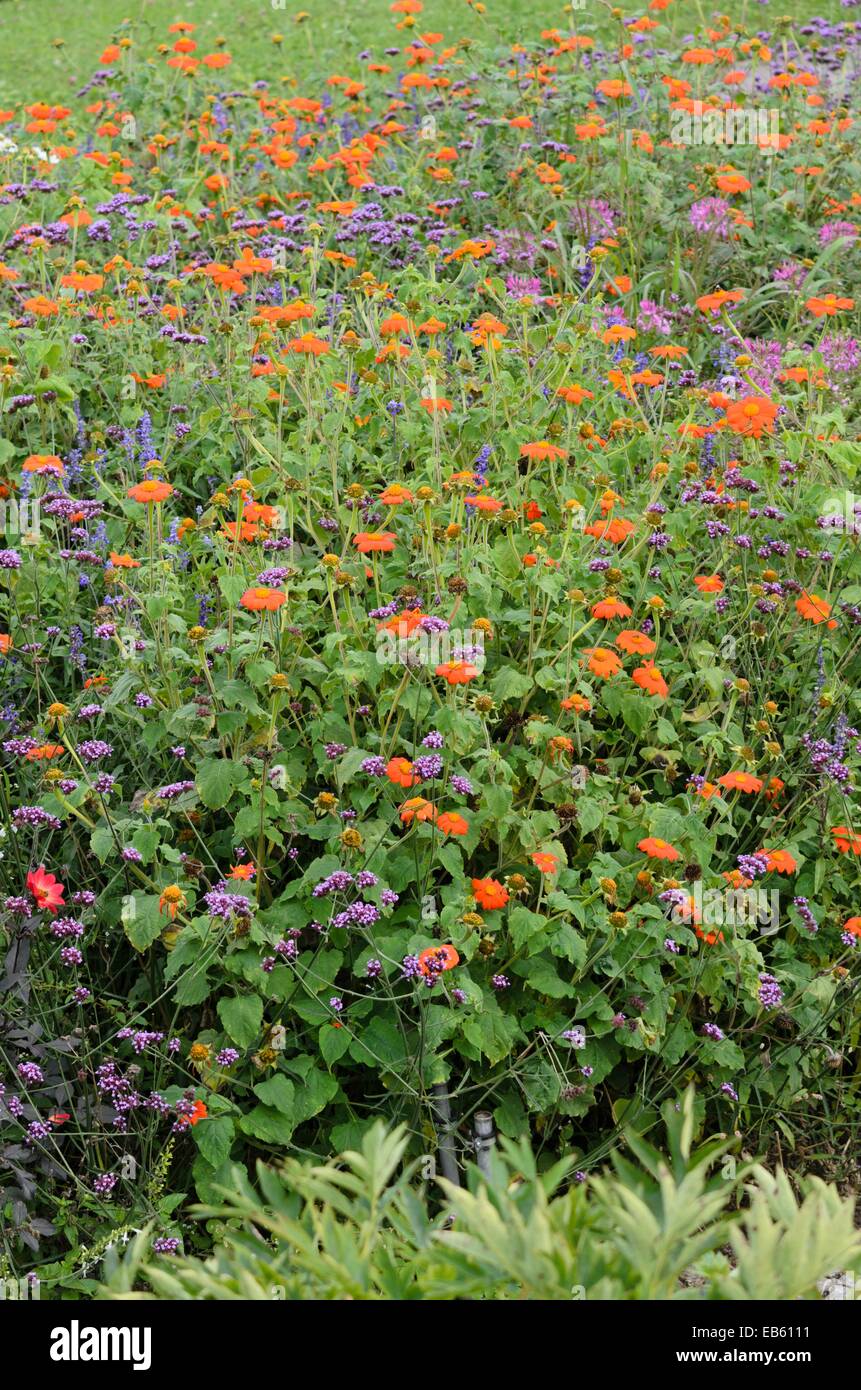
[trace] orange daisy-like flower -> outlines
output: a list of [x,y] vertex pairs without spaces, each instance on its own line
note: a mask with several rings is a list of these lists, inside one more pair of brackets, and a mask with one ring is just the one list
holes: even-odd
[[698,938],[711,946],[724,941],[724,934],[721,932],[703,932],[699,926],[695,926],[695,931]]
[[766,397],[750,395],[734,402],[726,409],[726,421],[732,431],[740,435],[760,438],[763,432],[771,432],[779,407]]
[[652,663],[645,662],[632,672],[632,680],[647,693],[662,699],[668,695],[668,685],[656,666]]
[[567,450],[543,440],[525,444],[520,447],[520,456],[532,460],[557,459],[564,459],[568,457]]
[[535,852],[530,855],[532,861],[542,874],[548,875],[552,875],[557,873],[559,869],[559,861],[557,856],[548,852]]
[[394,549],[397,538],[395,534],[390,532],[359,532],[353,539],[353,543],[361,554],[376,553],[391,553]]
[[585,649],[584,654],[589,657],[588,668],[593,674],[602,679],[609,679],[621,669],[622,665],[621,661],[615,654],[606,648],[597,647]]
[[656,837],[646,837],[638,843],[637,848],[652,858],[669,861],[678,861],[681,857],[680,851],[664,840]]
[[426,948],[419,953],[418,959],[422,974],[429,977],[454,968],[459,964],[460,958],[456,949],[451,943],[444,943],[432,947]]
[[464,660],[442,663],[435,668],[435,674],[445,679],[449,685],[465,684],[478,677],[480,673],[474,665]]
[[806,308],[817,318],[836,315],[840,311],[854,309],[854,300],[850,298],[839,297],[832,293],[823,296],[814,296],[806,301]]
[[437,827],[443,834],[458,837],[465,836],[469,830],[469,822],[457,812],[445,812],[437,817]]
[[723,579],[717,575],[706,576],[702,575],[694,576],[694,583],[701,593],[706,594],[717,593],[721,593],[725,587]]
[[389,506],[396,506],[413,501],[414,495],[409,489],[399,484],[390,484],[380,496],[378,500],[381,504]]
[[127,495],[137,502],[150,505],[163,502],[175,492],[173,486],[162,480],[148,479],[128,489]]
[[422,822],[433,821],[436,817],[436,810],[432,803],[423,797],[413,797],[404,802],[400,811],[400,819],[404,824],[409,825],[415,820]]
[[724,290],[719,290],[710,294],[703,295],[695,301],[697,308],[704,313],[714,312],[720,310],[724,304],[741,302],[743,295],[743,291],[739,290],[728,291]]
[[420,399],[420,406],[431,414],[438,413],[449,413],[452,409],[452,403],[448,398],[432,396]]
[[786,850],[770,850],[765,848],[758,852],[766,858],[769,870],[780,874],[791,875],[797,871],[798,865],[793,856]]
[[503,502],[486,495],[466,496],[465,501],[477,510],[489,513],[495,513],[501,510],[503,506]]
[[584,528],[584,533],[616,545],[622,544],[634,531],[634,525],[631,521],[621,518],[613,518],[596,522]]
[[585,697],[576,693],[564,699],[560,703],[561,708],[566,711],[572,711],[577,714],[586,713],[592,709],[590,701]]
[[390,759],[386,767],[386,774],[391,782],[404,788],[412,788],[422,779],[413,772],[413,763],[405,757],[395,757]]
[[[817,625],[829,620],[831,612],[831,606],[823,599],[815,594],[808,594],[805,590],[800,597],[795,600],[795,608],[801,617]],[[829,621],[829,627],[836,627],[836,621]]]
[[240,600],[241,606],[250,611],[275,611],[286,602],[286,596],[282,591],[265,586],[259,586],[248,589],[244,592]]
[[593,618],[603,619],[626,618],[631,615],[632,610],[626,603],[614,597],[609,597],[594,604],[591,610]]
[[590,400],[594,398],[594,393],[587,390],[578,384],[567,387],[558,387],[556,394],[570,405],[579,405],[586,399]]
[[254,864],[239,864],[232,867],[227,877],[234,880],[241,881],[249,881],[255,876],[256,870]]
[[656,642],[640,630],[627,629],[620,632],[616,638],[616,644],[620,649],[629,654],[648,655],[652,654],[656,648]]
[[26,458],[22,466],[23,471],[40,474],[53,473],[60,477],[64,472],[64,466],[59,456],[53,454],[49,455],[32,454]]
[[840,853],[851,853],[857,856],[861,856],[861,833],[856,832],[844,825],[840,825],[831,829],[830,833],[834,839],[836,846]]
[[843,925],[842,931],[856,937],[861,937],[861,916],[851,916]]
[[66,750],[63,745],[51,744],[44,744],[28,750],[25,756],[26,760],[31,761],[36,761],[51,760],[64,754]]
[[505,907],[509,900],[509,893],[505,886],[491,877],[485,878],[475,878],[471,880],[472,893],[480,907],[488,911],[496,910]]
[[135,568],[140,567],[141,562],[135,559],[127,553],[121,554],[115,551],[111,551],[109,557],[111,565],[115,568]]
[[718,780],[719,785],[728,790],[736,790],[746,793],[757,793],[761,791],[763,786],[763,780],[749,773],[739,770],[735,770],[722,775]]

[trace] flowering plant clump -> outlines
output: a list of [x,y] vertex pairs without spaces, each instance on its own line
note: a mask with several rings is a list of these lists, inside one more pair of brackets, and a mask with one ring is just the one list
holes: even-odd
[[[473,1115],[490,1110],[497,1131],[597,1163],[622,1122],[644,1122],[693,1079],[702,1122],[767,1140],[774,1126],[852,1124],[861,932],[861,596],[857,302],[859,295],[858,129],[839,78],[860,37],[817,22],[751,38],[727,16],[690,42],[660,5],[574,30],[526,25],[515,48],[437,31],[433,3],[398,0],[373,47],[293,86],[204,45],[184,20],[152,42],[125,27],[79,95],[0,110],[0,506],[0,748],[2,755],[0,1154],[13,1246],[56,1283],[84,1278],[109,1232],[154,1224],[154,1252],[168,1258],[188,1235],[183,1200],[213,1201],[229,1161],[357,1149],[377,1117],[408,1126],[414,1155],[436,1150],[441,1103],[449,1111],[456,1160],[471,1152]],[[726,117],[748,112],[755,139],[731,139]]]

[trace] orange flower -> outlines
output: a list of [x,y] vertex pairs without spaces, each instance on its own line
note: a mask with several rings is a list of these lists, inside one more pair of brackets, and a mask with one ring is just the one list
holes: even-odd
[[630,84],[626,81],[619,79],[605,79],[597,84],[596,91],[612,99],[619,99],[624,96],[629,96],[633,93]]
[[560,702],[562,710],[572,711],[578,714],[591,711],[591,703],[587,698],[575,692],[575,694],[564,699]]
[[821,297],[814,296],[806,301],[806,307],[817,319],[826,316],[834,316],[839,310],[852,310],[854,306],[854,299],[838,297],[832,293]]
[[563,399],[569,404],[574,405],[579,405],[586,399],[594,399],[594,393],[585,389],[578,384],[568,387],[558,387],[556,394]]
[[420,403],[422,407],[430,413],[450,412],[452,408],[452,403],[448,398],[434,396],[432,397],[421,398]]
[[446,971],[456,967],[460,960],[459,954],[453,945],[449,943],[445,943],[432,947],[426,948],[419,953],[418,960],[422,973],[427,977],[433,976],[442,971]]
[[616,645],[625,652],[630,654],[649,655],[655,651],[656,643],[644,633],[638,630],[627,629],[620,632],[616,639]]
[[853,916],[846,920],[842,929],[844,933],[848,933],[853,936],[857,937],[861,937],[861,916]]
[[797,862],[787,850],[774,850],[762,849],[759,853],[767,859],[769,870],[781,874],[791,875],[796,872],[798,867]]
[[543,440],[525,444],[520,447],[520,456],[531,460],[562,459],[569,457],[565,449]]
[[719,310],[725,303],[736,303],[742,301],[744,291],[738,290],[729,291],[723,290],[718,291],[702,296],[695,301],[697,307],[703,314]]
[[183,1118],[187,1119],[188,1125],[192,1126],[196,1125],[199,1121],[208,1117],[208,1110],[206,1104],[200,1100],[195,1100],[192,1111],[188,1116]]
[[638,843],[637,848],[651,858],[655,858],[660,860],[675,861],[679,860],[681,856],[679,851],[670,844],[662,839],[654,837],[646,837]]
[[127,553],[120,554],[115,551],[111,551],[109,557],[111,564],[116,568],[133,568],[140,567],[140,561],[134,559]]
[[720,576],[716,575],[708,576],[699,575],[694,577],[694,582],[701,593],[721,593],[725,587],[724,582]]
[[[400,820],[405,824],[410,825],[414,819],[423,822],[433,821],[436,817],[435,807],[424,797],[413,797],[404,802],[400,811]],[[413,781],[421,780],[416,777]]]
[[[816,625],[820,624],[829,620],[831,612],[831,607],[826,601],[815,594],[809,594],[805,590],[795,602],[795,607],[800,616]],[[828,623],[831,628],[836,626],[836,620]]]
[[381,504],[389,506],[397,506],[414,500],[414,494],[407,488],[399,484],[390,484],[380,496],[378,500]]
[[747,793],[757,793],[761,791],[763,786],[762,779],[740,770],[734,770],[725,774],[718,779],[718,784],[728,790],[737,790]]
[[490,877],[485,878],[472,878],[471,883],[473,895],[479,906],[488,911],[504,908],[509,900],[508,890],[500,882]]
[[549,875],[557,874],[559,867],[559,861],[557,856],[548,852],[535,852],[530,855],[532,861],[542,874]]
[[632,671],[632,680],[647,693],[662,699],[668,695],[668,685],[656,666],[652,663],[646,662]]
[[412,788],[422,779],[413,772],[413,763],[404,757],[391,758],[386,767],[386,774],[391,782],[404,788]]
[[698,938],[702,940],[707,944],[711,946],[715,944],[719,941],[724,942],[724,936],[722,932],[703,932],[699,926],[695,926],[695,931]]
[[463,816],[456,812],[445,812],[437,818],[437,827],[443,834],[458,837],[465,836],[469,830],[469,824]]
[[435,674],[444,678],[449,685],[465,684],[478,677],[480,673],[476,667],[467,661],[462,660],[443,663],[435,667]]
[[40,295],[28,299],[24,301],[24,306],[26,310],[40,317],[47,317],[57,315],[60,311],[59,306],[56,302]]
[[158,907],[160,914],[166,912],[170,919],[174,920],[179,909],[187,906],[187,900],[179,885],[173,884],[165,887],[160,895]]
[[726,422],[735,433],[760,439],[763,432],[771,432],[779,407],[766,397],[750,395],[734,402],[726,409]]
[[258,586],[249,589],[244,592],[240,600],[241,606],[250,611],[265,611],[274,612],[286,602],[286,596],[282,591],[265,586]]
[[51,760],[56,757],[62,756],[66,750],[62,745],[50,744],[44,744],[31,749],[27,752],[25,756],[27,760],[34,761]]
[[64,472],[64,466],[58,455],[42,455],[32,454],[27,457],[22,465],[23,471],[40,474],[51,473],[61,476]]
[[241,864],[233,866],[228,874],[228,878],[241,881],[248,881],[252,879],[256,872],[254,865],[250,864]]
[[612,619],[617,617],[624,618],[631,616],[632,609],[624,602],[614,597],[609,597],[594,604],[591,610],[593,618],[606,619]]
[[353,539],[353,543],[361,554],[365,554],[377,552],[389,553],[394,550],[397,538],[394,533],[373,531],[375,532],[359,532]]
[[609,679],[621,669],[622,664],[619,658],[612,652],[605,648],[598,647],[584,649],[584,654],[589,657],[588,668],[593,674],[602,679]]
[[852,830],[844,825],[842,825],[831,829],[830,833],[834,838],[836,846],[840,853],[851,853],[857,856],[861,856],[861,834]]
[[495,513],[501,510],[503,506],[502,502],[486,495],[480,496],[467,496],[465,499],[466,503],[472,506],[477,510],[489,513]]
[[595,522],[584,528],[584,533],[609,542],[615,545],[622,544],[634,531],[634,525],[631,521],[621,518],[613,518],[606,521]]
[[12,637],[8,634],[0,633],[0,654],[6,656],[13,646]]
[[135,485],[129,489],[127,495],[137,502],[148,504],[161,503],[174,493],[174,487],[163,480],[149,479],[145,481]]

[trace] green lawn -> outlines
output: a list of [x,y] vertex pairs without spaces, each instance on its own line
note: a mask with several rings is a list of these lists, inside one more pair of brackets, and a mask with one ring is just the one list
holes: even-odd
[[[0,0],[0,102],[63,98],[76,89],[98,65],[101,50],[128,20],[148,51],[167,36],[167,25],[183,19],[198,25],[196,37],[204,53],[215,36],[224,35],[234,56],[237,82],[249,76],[269,78],[312,75],[317,80],[337,71],[358,75],[357,54],[372,45],[377,55],[385,46],[407,43],[408,33],[397,31],[386,0],[263,0]],[[483,34],[506,41],[534,39],[546,27],[608,33],[614,28],[607,3],[591,0],[571,15],[559,0],[486,0],[485,16],[477,15],[464,0],[427,0],[416,29],[441,30],[447,37],[479,39]],[[800,21],[816,13],[851,24],[855,12],[841,8],[839,0],[773,0],[765,6],[750,0],[734,0],[719,9],[705,0],[676,0],[661,17],[678,36],[690,31],[700,16],[708,20],[713,13],[727,13],[752,29],[768,28],[778,16],[788,12]],[[643,14],[647,1],[623,6],[626,14]],[[310,18],[297,25],[295,15],[306,10]],[[283,44],[274,47],[271,36],[283,34]],[[667,35],[665,27],[656,34],[659,41]]]

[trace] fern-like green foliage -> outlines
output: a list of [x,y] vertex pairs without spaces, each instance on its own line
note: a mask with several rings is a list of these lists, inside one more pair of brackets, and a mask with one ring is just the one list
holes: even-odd
[[152,1257],[149,1232],[142,1233],[122,1256],[111,1253],[100,1296],[111,1299],[240,1300],[580,1299],[789,1299],[818,1297],[817,1282],[835,1270],[861,1268],[861,1235],[854,1227],[854,1203],[818,1179],[807,1180],[799,1197],[782,1170],[715,1168],[727,1145],[716,1141],[694,1148],[694,1096],[691,1090],[680,1103],[664,1107],[665,1152],[634,1133],[626,1135],[630,1156],[614,1153],[611,1170],[585,1184],[572,1182],[573,1161],[564,1160],[542,1173],[528,1144],[502,1140],[487,1178],[472,1169],[465,1188],[440,1180],[432,1193],[418,1180],[417,1165],[404,1162],[408,1139],[403,1129],[388,1131],[381,1121],[367,1132],[361,1148],[319,1165],[288,1158],[277,1170],[258,1164],[256,1188],[238,1166],[222,1206],[196,1209],[217,1240],[210,1257]]

